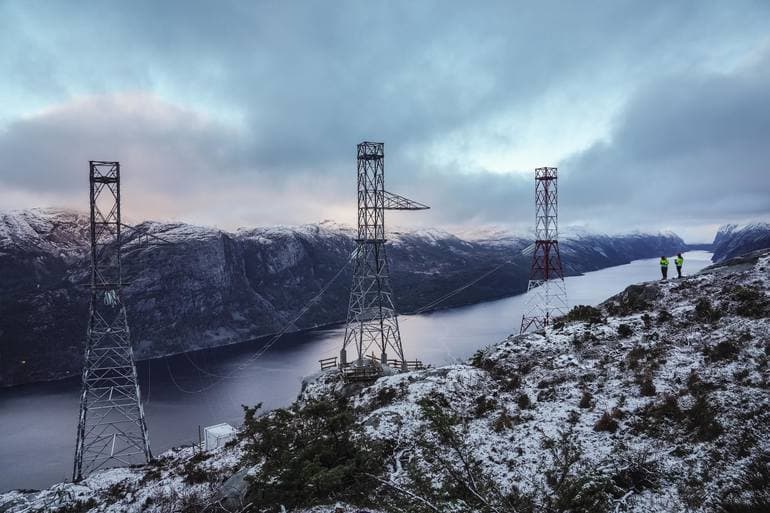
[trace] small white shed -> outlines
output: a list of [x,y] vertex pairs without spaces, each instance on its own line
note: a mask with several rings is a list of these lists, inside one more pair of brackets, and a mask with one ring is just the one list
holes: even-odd
[[230,440],[234,439],[236,435],[236,429],[227,423],[222,423],[217,425],[209,426],[204,428],[204,450],[209,451],[221,447]]

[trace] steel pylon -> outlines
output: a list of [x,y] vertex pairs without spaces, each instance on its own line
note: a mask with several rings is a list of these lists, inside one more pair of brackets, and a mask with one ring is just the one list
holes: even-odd
[[122,300],[122,280],[121,261],[122,237],[120,183],[120,162],[90,161],[90,190],[91,299],[82,378],[82,388],[73,475],[73,480],[78,481],[96,469],[146,462],[152,458],[124,304]]
[[[424,210],[430,207],[384,190],[384,143],[364,142],[357,145],[358,223],[358,232],[354,257],[353,278],[343,346],[340,353],[340,368],[344,370],[348,367],[362,368],[371,362],[364,360],[369,351],[377,351],[375,358],[383,365],[392,364],[406,371],[407,365],[404,354],[390,280],[385,248],[384,210]],[[348,361],[348,348],[353,348],[354,361]],[[396,358],[388,360],[388,351]]]
[[531,328],[548,330],[553,318],[565,314],[567,310],[567,298],[558,239],[558,194],[557,167],[544,167],[535,169],[536,222],[530,274],[526,302],[526,309],[521,321],[520,333],[525,333]]

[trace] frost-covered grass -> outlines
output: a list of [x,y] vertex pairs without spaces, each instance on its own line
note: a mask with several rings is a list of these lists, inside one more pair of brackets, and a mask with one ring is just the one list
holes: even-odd
[[[769,257],[761,258],[752,269],[731,273],[707,272],[686,280],[644,284],[608,300],[601,307],[600,320],[565,322],[547,338],[542,334],[516,335],[476,355],[472,365],[459,365],[386,377],[353,398],[369,438],[393,443],[395,459],[387,478],[403,487],[417,487],[411,465],[430,475],[438,487],[452,485],[453,474],[463,475],[463,457],[478,463],[479,478],[488,479],[502,497],[515,495],[524,507],[580,511],[716,511],[730,500],[730,491],[740,487],[748,466],[769,454],[770,413],[768,359],[770,352],[770,305],[767,301]],[[461,447],[448,446],[432,428],[421,403],[431,401],[451,418],[451,428],[462,442]],[[558,446],[569,444],[575,460],[565,466]],[[572,482],[567,488],[553,476],[560,471]],[[472,505],[458,500],[456,511],[466,511]],[[747,297],[755,308],[747,309]]]
[[215,504],[218,498],[217,491],[223,480],[233,474],[240,462],[241,450],[239,446],[220,449],[209,453],[201,453],[191,448],[178,449],[166,452],[150,465],[97,471],[78,483],[62,483],[41,491],[15,491],[0,495],[0,511],[11,513],[34,512],[75,512],[96,511],[112,513],[139,512],[202,511],[204,507]]

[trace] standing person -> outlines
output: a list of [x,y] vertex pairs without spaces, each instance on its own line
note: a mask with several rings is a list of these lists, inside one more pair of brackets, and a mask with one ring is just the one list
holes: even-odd
[[669,262],[666,256],[661,256],[660,263],[661,271],[662,275],[662,279],[665,280],[667,279],[667,274]]
[[684,259],[681,253],[678,253],[676,258],[675,259],[675,264],[678,275],[678,279],[682,277],[682,268]]

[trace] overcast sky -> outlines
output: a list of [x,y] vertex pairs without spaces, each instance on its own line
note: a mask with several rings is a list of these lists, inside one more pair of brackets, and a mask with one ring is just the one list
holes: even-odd
[[560,167],[561,224],[615,232],[671,229],[693,242],[710,240],[718,224],[770,219],[770,1],[589,1],[535,2],[319,1],[315,2],[69,1],[0,0],[0,209],[58,205],[86,209],[88,160],[122,161],[125,214],[134,219],[178,220],[224,227],[303,223],[331,219],[350,224],[355,219],[355,144],[363,140],[385,141],[386,189],[432,205],[432,211],[389,215],[388,224],[461,228],[494,224],[524,230],[533,224],[533,168],[545,165]]

